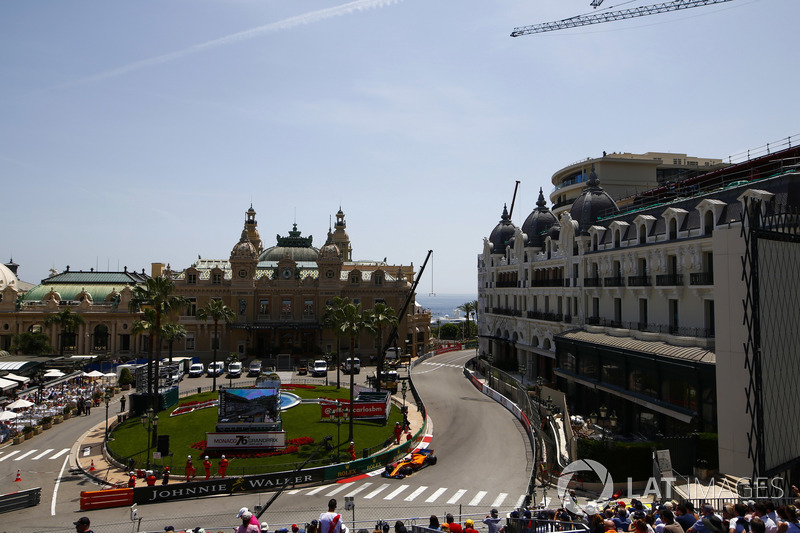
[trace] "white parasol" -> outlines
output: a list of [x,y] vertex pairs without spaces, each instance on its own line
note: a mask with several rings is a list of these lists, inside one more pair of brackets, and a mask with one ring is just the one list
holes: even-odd
[[34,405],[34,403],[27,400],[19,399],[6,406],[7,409],[19,409],[26,408],[30,407]]
[[12,411],[3,411],[0,415],[0,421],[4,421],[13,419],[18,417],[19,415],[16,413]]
[[98,378],[103,377],[106,375],[101,372],[96,370],[94,370],[88,373],[84,372],[83,375],[85,377],[94,378]]

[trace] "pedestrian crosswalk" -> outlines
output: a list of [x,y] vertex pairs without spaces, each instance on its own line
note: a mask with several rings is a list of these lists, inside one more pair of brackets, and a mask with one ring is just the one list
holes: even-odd
[[375,502],[396,500],[405,502],[444,503],[448,505],[462,504],[468,507],[482,507],[497,508],[503,506],[510,506],[517,507],[521,506],[524,499],[524,493],[515,500],[509,493],[501,493],[490,495],[488,491],[421,486],[412,488],[409,484],[400,484],[389,482],[372,481],[360,481],[321,486],[308,489],[298,489],[286,492],[290,494],[298,494],[308,496],[321,496],[328,497],[336,495],[347,497],[357,497]]
[[32,461],[41,460],[52,460],[57,459],[68,453],[70,449],[69,448],[65,448],[55,453],[55,449],[46,449],[44,450],[34,449],[24,452],[16,450],[5,453],[0,451],[0,462],[8,460],[21,461],[19,460],[27,459]]

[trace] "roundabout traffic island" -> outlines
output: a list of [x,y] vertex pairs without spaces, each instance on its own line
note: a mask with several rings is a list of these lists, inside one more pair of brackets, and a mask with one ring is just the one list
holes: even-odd
[[[189,470],[188,483],[199,483],[245,476],[277,476],[282,479],[296,470],[301,463],[308,462],[308,469],[326,469],[350,475],[354,472],[349,435],[348,389],[333,386],[281,385],[276,375],[260,377],[256,386],[247,388],[221,388],[219,392],[202,393],[186,397],[176,406],[158,413],[157,430],[146,419],[144,424],[135,416],[114,426],[108,446],[109,455],[127,471],[132,470],[143,476],[145,471],[152,469],[159,480],[166,466],[170,469],[169,483],[187,482],[187,466]],[[352,420],[353,439],[361,452],[357,455],[368,460],[391,444],[392,427],[403,419],[400,410],[393,408],[387,391],[384,411],[377,410],[375,401],[354,404],[354,412],[364,412],[364,417]],[[270,487],[274,480],[263,479],[252,488]],[[381,464],[369,464],[371,468],[382,468],[390,458],[380,458]],[[218,463],[224,454],[228,463],[222,471]],[[207,475],[204,459],[207,455],[211,464]],[[305,482],[324,480],[318,475],[314,480],[299,476]],[[193,460],[190,466],[186,462],[190,455]],[[340,408],[336,417],[337,401]]]

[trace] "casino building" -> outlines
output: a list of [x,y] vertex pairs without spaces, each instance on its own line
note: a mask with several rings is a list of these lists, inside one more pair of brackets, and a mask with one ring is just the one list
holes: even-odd
[[[800,359],[800,284],[795,270],[800,256],[797,213],[800,206],[800,152],[789,140],[781,151],[767,149],[765,154],[737,164],[722,165],[720,160],[699,160],[684,172],[652,175],[663,163],[661,156],[648,163],[632,161],[626,175],[601,157],[568,167],[554,174],[551,198],[558,208],[549,210],[543,191],[520,226],[513,223],[505,206],[499,222],[485,239],[478,260],[479,310],[479,353],[497,367],[524,374],[527,381],[541,379],[570,415],[588,415],[602,406],[615,415],[618,433],[648,437],[689,435],[695,432],[718,432],[720,471],[740,475],[788,473],[800,463],[800,423],[787,411],[800,397],[786,375],[796,376]],[[622,188],[627,179],[631,189],[645,181],[651,188],[627,197],[612,197],[602,185],[610,181]],[[632,167],[650,169],[640,181]]]
[[[125,269],[121,272],[76,271],[68,266],[64,272],[55,272],[35,286],[23,288],[7,266],[0,267],[0,350],[10,348],[13,335],[27,331],[43,331],[50,337],[52,346],[60,347],[62,332],[58,325],[44,326],[45,318],[68,308],[82,315],[85,323],[75,332],[65,334],[65,353],[107,356],[111,358],[136,356],[146,352],[147,335],[133,335],[133,325],[141,316],[128,310],[133,287],[151,276],[165,275],[174,279],[177,294],[185,297],[190,304],[175,318],[188,330],[185,338],[174,343],[173,356],[198,356],[203,360],[210,360],[212,351],[213,321],[198,321],[195,311],[210,299],[222,299],[237,315],[228,327],[220,326],[219,358],[223,359],[232,353],[245,357],[273,358],[286,365],[336,351],[336,337],[321,324],[325,308],[336,297],[345,297],[367,309],[382,301],[399,313],[415,277],[413,265],[390,265],[384,261],[354,260],[352,244],[346,230],[345,214],[340,210],[323,246],[315,247],[311,236],[303,236],[295,224],[285,237],[278,234],[275,245],[264,248],[258,231],[255,211],[252,206],[245,212],[244,229],[226,259],[201,259],[184,270],[175,270],[162,263],[153,263],[150,274]],[[404,316],[399,317],[398,346],[406,353],[422,353],[430,335],[430,314],[422,312],[412,299]],[[357,340],[355,352],[366,362],[377,352],[374,335],[364,333]],[[342,353],[348,350],[349,340],[342,341]]]
[[[334,226],[328,233],[325,243],[319,248],[313,246],[313,236],[304,237],[295,223],[286,236],[277,235],[275,246],[264,247],[257,227],[256,212],[252,206],[245,213],[244,227],[227,260],[201,259],[182,271],[163,270],[163,274],[175,279],[177,293],[191,302],[178,319],[188,330],[180,355],[208,354],[211,350],[213,323],[197,320],[196,310],[212,298],[221,298],[237,315],[220,340],[223,351],[260,357],[273,357],[288,353],[295,363],[303,357],[326,354],[336,350],[336,338],[322,323],[325,308],[337,297],[346,297],[366,310],[381,301],[399,313],[415,277],[413,265],[390,265],[383,261],[353,260],[353,245],[346,230],[345,214],[339,208]],[[421,312],[412,298],[405,315],[399,318],[398,345],[404,353],[422,354],[430,334],[430,314]],[[364,332],[357,340],[355,355],[367,361],[378,352],[374,335]],[[349,340],[342,339],[343,355],[349,348]],[[154,265],[154,275],[161,274],[162,265]]]

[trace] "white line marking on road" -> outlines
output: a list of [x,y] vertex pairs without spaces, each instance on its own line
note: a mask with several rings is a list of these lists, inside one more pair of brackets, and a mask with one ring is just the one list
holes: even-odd
[[514,509],[518,509],[522,507],[525,497],[525,495],[521,495],[519,499],[517,501],[514,507]]
[[366,499],[370,499],[374,497],[391,485],[387,484],[383,484],[378,488],[373,491],[364,497]]
[[356,489],[346,495],[346,497],[352,497],[356,495],[365,489],[372,485],[372,483],[368,482],[366,482],[357,487]]
[[388,500],[392,499],[399,494],[409,487],[408,485],[402,485],[396,489],[386,496],[385,495],[384,500]]
[[480,502],[487,493],[486,491],[479,491],[476,495],[467,505],[470,506],[475,506],[479,505]]
[[21,452],[18,450],[14,451],[13,451],[6,455],[1,458],[0,457],[0,462],[4,461],[9,458]]
[[496,499],[490,506],[491,508],[495,508],[500,507],[508,495],[507,493],[500,493]]
[[15,461],[18,461],[38,451],[38,449],[33,449],[15,458]]
[[49,458],[50,460],[56,459],[62,455],[68,452],[69,452],[70,448],[66,448]]
[[300,492],[303,489],[292,489],[294,490],[290,490],[286,491],[286,494],[290,495],[294,495]]
[[467,491],[466,489],[459,489],[447,502],[447,504],[451,505],[457,503],[458,501]]
[[58,490],[63,473],[69,459],[69,456],[67,456],[64,461],[60,472],[55,484],[52,502],[51,507],[51,516],[55,516],[56,512],[55,511]]
[[322,486],[315,488],[305,494],[308,496],[314,495],[325,490],[330,486],[326,485],[322,485]]
[[448,488],[439,488],[429,497],[425,500],[425,503],[432,503],[436,501],[447,489]]
[[43,452],[35,457],[32,458],[32,460],[37,460],[41,458],[43,456],[53,451],[53,449],[48,449]]
[[414,491],[408,496],[403,500],[409,502],[414,500],[418,495],[425,491],[429,487],[425,486],[421,486]]
[[350,487],[352,485],[349,483],[342,483],[336,488],[330,492],[325,495],[327,496],[332,496]]

